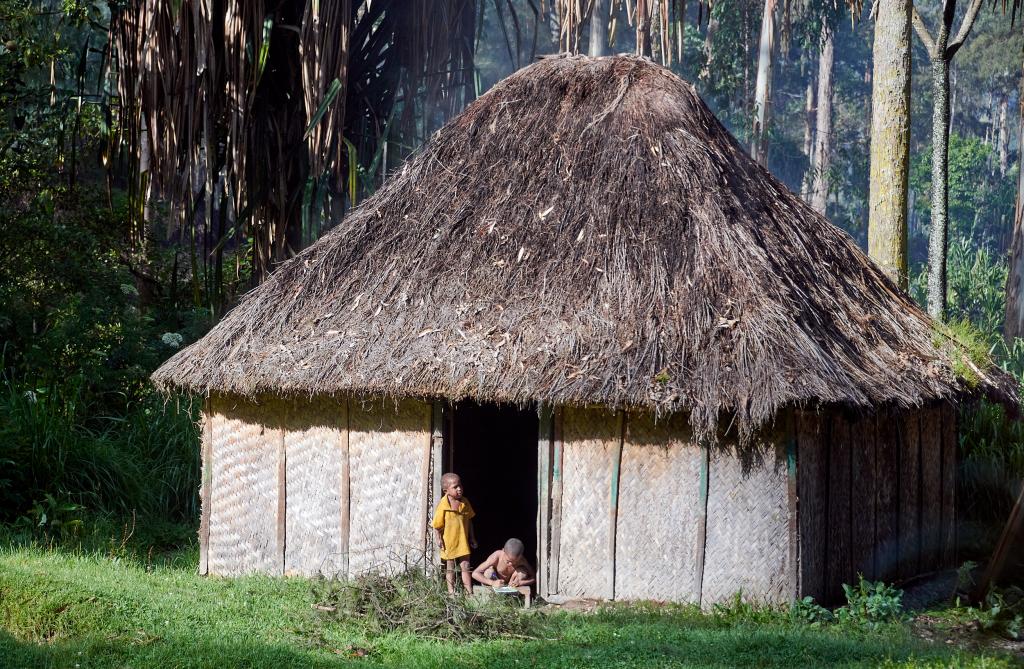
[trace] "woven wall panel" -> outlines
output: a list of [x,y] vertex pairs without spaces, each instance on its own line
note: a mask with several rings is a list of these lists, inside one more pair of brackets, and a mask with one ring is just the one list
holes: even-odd
[[350,559],[349,573],[354,575],[407,561],[422,560],[424,529],[429,519],[422,517],[427,491],[425,485],[430,472],[424,472],[425,452],[430,448],[431,428],[431,404],[413,400],[353,400],[350,404],[350,480],[351,492]]
[[621,436],[620,418],[616,413],[598,409],[567,408],[563,412],[562,438],[564,442],[561,532],[557,589],[559,594],[571,597],[594,598],[608,598],[612,596],[607,570],[613,567],[610,553],[611,525],[611,481],[614,462]]
[[343,446],[347,428],[346,403],[342,400],[322,398],[309,401],[297,401],[290,406],[285,429],[286,471],[286,526],[285,573],[306,575],[323,574],[329,577],[335,576],[343,567],[340,531],[341,505],[341,482]]
[[792,587],[788,582],[788,546],[789,542],[786,457],[782,446],[761,448],[755,453],[745,453],[738,457],[734,449],[720,445],[712,448],[709,477],[707,531],[702,600],[703,605],[727,600],[741,589],[744,596],[760,602],[779,603],[787,600]]
[[212,454],[213,458],[208,561],[209,573],[223,575],[254,573],[281,574],[282,557],[278,552],[278,459],[284,403],[270,400],[258,404],[234,398],[214,398],[212,402]]
[[621,467],[615,566],[615,599],[650,599],[697,603],[700,596],[697,551],[703,548],[698,534],[700,509],[700,471],[703,454],[701,448],[691,441],[691,431],[684,415],[676,415],[655,421],[652,413],[629,414]]

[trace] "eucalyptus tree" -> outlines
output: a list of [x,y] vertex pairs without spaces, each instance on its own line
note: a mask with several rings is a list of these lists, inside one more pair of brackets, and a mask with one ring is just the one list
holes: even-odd
[[911,0],[877,0],[873,8],[875,27],[874,36],[871,110],[868,246],[870,255],[894,282],[903,289],[907,288],[908,258],[907,247],[909,152],[910,132],[911,32],[910,17],[912,6]]
[[916,7],[912,8],[912,24],[930,59],[933,91],[931,207],[931,218],[929,235],[927,309],[932,317],[941,320],[945,318],[947,294],[946,253],[948,242],[948,146],[950,126],[950,63],[967,39],[981,8],[982,0],[971,0],[957,31],[953,33],[958,0],[943,0],[938,28],[934,35],[929,31]]

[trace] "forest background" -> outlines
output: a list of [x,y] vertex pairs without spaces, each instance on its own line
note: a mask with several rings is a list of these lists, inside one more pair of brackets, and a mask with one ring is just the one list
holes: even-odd
[[[128,520],[149,545],[177,546],[193,541],[198,515],[197,401],[156,395],[146,379],[162,361],[202,335],[248,289],[370,195],[431,133],[494,83],[539,56],[563,51],[645,52],[693,84],[730,131],[779,177],[867,249],[874,22],[869,8],[794,0],[720,0],[712,5],[684,0],[571,2],[535,0],[326,2],[341,33],[307,29],[305,3],[211,0],[207,16],[189,1],[0,0],[0,521],[10,532],[55,541],[105,541]],[[1003,336],[1021,157],[1024,32],[1009,7],[984,4],[965,44],[950,65],[948,320],[1019,380],[1024,374],[1024,343]],[[984,558],[1024,479],[1024,433],[997,408],[983,403],[964,407],[960,487],[962,558]],[[917,35],[913,36],[908,213],[909,290],[924,305],[930,229],[934,93],[928,52]],[[759,65],[764,67],[763,25],[771,12],[769,96],[760,98]],[[920,0],[915,4],[924,22],[935,27],[948,1]]]

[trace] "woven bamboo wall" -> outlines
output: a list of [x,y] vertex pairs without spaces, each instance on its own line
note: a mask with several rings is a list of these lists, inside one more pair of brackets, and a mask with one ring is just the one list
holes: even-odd
[[781,439],[774,443],[768,442],[738,454],[734,447],[723,444],[711,448],[708,487],[707,514],[707,528],[701,600],[703,604],[725,601],[741,590],[745,597],[761,602],[776,603],[788,601],[791,595],[789,521],[787,468],[785,446]]
[[865,416],[849,416],[838,410],[798,414],[796,440],[798,454],[800,594],[829,603],[842,601],[842,583],[855,583],[858,572],[868,579],[893,581],[955,565],[955,477],[957,465],[955,412],[947,405],[938,405],[906,411],[887,410]]
[[609,572],[613,564],[612,541],[611,491],[612,475],[621,442],[621,423],[618,413],[597,409],[568,408],[563,409],[562,424],[563,451],[561,523],[557,593],[570,597],[591,598],[611,598],[612,594]]
[[700,520],[702,514],[701,475],[704,453],[692,440],[686,416],[678,414],[656,422],[651,413],[629,413],[626,419],[626,436],[622,454],[615,563],[615,599],[650,599],[698,603],[700,596],[700,565],[703,548]]
[[278,548],[281,538],[278,524],[279,490],[279,470],[282,435],[281,425],[285,407],[283,402],[271,400],[258,404],[217,397],[211,400],[212,463],[210,498],[209,543],[207,554],[209,573],[225,575],[236,575],[257,572],[271,574],[282,574],[283,562]]
[[409,399],[398,401],[377,399],[360,402],[353,399],[349,406],[349,435],[351,505],[349,573],[354,575],[378,568],[384,564],[421,559],[426,535],[425,499],[429,493],[428,487],[431,440],[431,404]]
[[342,482],[345,441],[347,437],[347,401],[325,398],[293,402],[289,407],[284,438],[286,457],[286,515],[285,574],[311,575],[320,573],[331,578],[345,570],[345,558],[342,537]]

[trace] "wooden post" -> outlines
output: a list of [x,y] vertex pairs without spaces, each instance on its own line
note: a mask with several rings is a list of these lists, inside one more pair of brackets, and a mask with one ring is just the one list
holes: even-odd
[[344,415],[344,434],[341,440],[340,447],[341,466],[340,471],[340,508],[339,529],[340,537],[339,544],[341,556],[340,566],[343,577],[348,579],[350,564],[350,510],[351,506],[350,481],[350,444],[351,422],[351,400],[347,396],[343,405]]
[[619,437],[613,459],[613,465],[610,490],[609,521],[609,557],[608,584],[609,598],[615,600],[616,544],[620,477],[623,448],[626,430],[626,413],[621,409],[618,413],[619,423]]
[[695,554],[695,560],[697,579],[697,593],[698,605],[702,606],[704,568],[706,551],[709,480],[710,454],[706,441],[700,444],[701,451],[700,474],[699,483],[700,487],[699,494],[699,510],[697,535],[698,539]]
[[286,434],[284,420],[278,430],[277,487],[277,517],[276,548],[279,561],[279,572],[282,576],[285,572],[287,513],[287,492],[286,471],[287,473],[285,438]]
[[431,484],[427,497],[427,505],[425,522],[426,542],[425,546],[430,565],[438,564],[439,552],[438,548],[432,540],[429,525],[431,521],[431,510],[434,500],[439,499],[441,487],[441,479],[443,472],[443,446],[444,422],[446,418],[446,413],[443,401],[435,400],[432,407],[432,416],[430,458]]
[[562,410],[559,406],[554,412],[554,433],[552,462],[551,501],[551,538],[549,574],[549,585],[548,590],[550,594],[558,594],[558,587],[561,523],[563,446],[562,439]]
[[199,570],[199,575],[207,575],[209,571],[209,548],[212,493],[213,441],[213,409],[212,398],[207,397],[204,403],[202,422],[201,466],[201,488],[200,492],[201,508],[201,514],[199,534],[200,549]]
[[800,563],[801,555],[799,539],[799,529],[797,477],[797,422],[792,411],[787,413],[787,435],[785,446],[787,469],[787,507],[788,543],[788,565],[787,574],[790,590],[790,600],[795,601],[800,593]]
[[536,588],[539,595],[546,596],[548,582],[546,571],[548,565],[550,501],[551,468],[553,433],[553,418],[550,406],[542,403],[539,409],[538,451],[538,499],[537,526],[537,562],[536,569],[537,579]]

